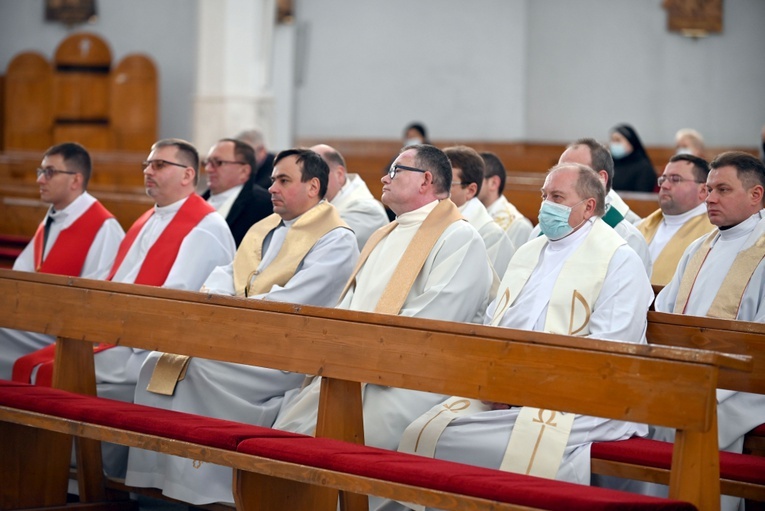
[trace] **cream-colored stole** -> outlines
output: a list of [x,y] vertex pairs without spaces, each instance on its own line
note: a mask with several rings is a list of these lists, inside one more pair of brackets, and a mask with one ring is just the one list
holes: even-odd
[[[253,295],[267,292],[275,285],[284,286],[294,274],[300,263],[319,239],[332,230],[348,226],[339,216],[336,209],[326,201],[322,201],[299,217],[288,231],[281,249],[274,260],[261,273],[257,269],[262,259],[262,250],[265,237],[281,223],[282,219],[278,214],[273,214],[257,223],[249,229],[236,253],[233,264],[233,276],[237,296]],[[177,382],[183,379],[191,357],[168,353],[163,353],[158,360],[146,390],[163,395],[173,395]]]
[[[761,235],[752,246],[739,252],[715,297],[706,315],[710,317],[725,319],[736,319],[738,311],[745,291],[755,271],[765,256],[765,235]],[[711,244],[720,232],[716,230],[707,236],[699,248],[690,259],[681,279],[673,313],[684,314],[689,298],[697,277],[711,249]]]
[[[689,244],[713,230],[715,226],[710,223],[707,214],[700,214],[686,221],[664,247],[654,262],[651,277],[651,284],[664,286],[672,280],[682,255]],[[661,210],[657,210],[642,221],[637,227],[644,236],[649,245],[652,241],[664,217]]]
[[[450,200],[441,200],[425,219],[399,261],[391,279],[387,285],[373,312],[398,315],[416,279],[435,244],[449,225],[462,219],[460,212]],[[395,221],[375,231],[363,248],[357,263],[340,297],[340,302],[355,282],[356,276],[377,244],[398,225]]]
[[[626,242],[601,220],[597,220],[582,244],[566,261],[555,284],[548,308],[544,331],[583,336],[588,334],[591,309],[600,293],[610,261],[618,248]],[[500,469],[550,478],[554,478],[559,468],[575,415],[531,407],[523,407],[515,423]],[[439,436],[454,418],[487,410],[488,406],[479,401],[455,397],[432,409],[409,426],[402,437],[399,450],[433,457]],[[544,236],[526,243],[517,251],[500,286],[500,302],[491,323],[496,326],[506,311],[514,302],[536,267],[541,253],[548,241]]]

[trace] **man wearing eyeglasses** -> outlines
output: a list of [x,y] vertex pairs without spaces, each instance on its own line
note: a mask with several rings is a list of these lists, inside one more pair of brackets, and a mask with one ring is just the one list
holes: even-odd
[[452,164],[453,176],[450,198],[459,209],[464,218],[478,231],[484,241],[492,266],[500,279],[504,274],[516,248],[499,225],[493,219],[478,198],[483,180],[485,165],[480,155],[472,148],[465,146],[456,146],[443,149]]
[[[120,243],[124,237],[124,231],[118,222],[106,208],[86,191],[92,169],[90,155],[84,147],[76,143],[68,142],[53,146],[44,153],[41,167],[37,169],[37,180],[42,201],[51,205],[30,243],[26,246],[13,265],[13,270],[75,276],[103,280],[108,274]],[[0,328],[0,378],[11,379],[13,364],[18,358],[50,345],[55,341],[53,337],[41,334]]]
[[235,139],[222,139],[212,146],[203,164],[207,177],[208,190],[201,195],[225,218],[230,228],[237,247],[238,247],[250,227],[273,212],[270,195],[267,190],[255,184],[253,170],[256,166],[254,149],[247,144]]
[[310,148],[322,157],[329,167],[329,178],[326,199],[336,207],[340,215],[348,224],[354,232],[358,241],[359,250],[363,247],[373,232],[390,222],[382,204],[373,197],[366,184],[360,175],[347,172],[345,160],[337,150],[328,145],[320,144]]
[[[453,202],[448,200],[452,179],[451,165],[444,152],[430,145],[417,145],[404,148],[382,180],[383,187],[382,200],[396,215],[396,220],[375,232],[364,247],[353,274],[346,287],[338,307],[353,310],[464,322],[481,322],[487,305],[493,280],[491,268],[483,241],[477,231],[466,222]],[[363,394],[365,442],[369,445],[390,449],[396,448],[404,428],[422,413],[443,400],[444,396],[368,384]],[[296,432],[311,433],[315,430],[320,378],[316,379],[301,391],[292,391],[285,400],[274,427]]]
[[[205,281],[203,291],[254,299],[330,307],[335,305],[358,257],[357,239],[333,206],[325,200],[329,171],[328,166],[318,154],[308,149],[291,149],[279,153],[275,160],[270,190],[275,213],[255,225],[249,230],[231,263],[215,269]],[[141,370],[134,401],[150,406],[199,414],[270,427],[273,423],[285,393],[300,386],[305,375],[264,368],[154,352],[148,357]],[[231,485],[231,469],[207,463],[200,465],[189,459],[170,457],[153,452],[134,449],[130,453],[126,483],[132,485],[161,488],[166,496],[197,505],[233,501]],[[178,368],[183,368],[183,378],[180,382]],[[250,341],[259,341],[256,332]]]
[[658,202],[660,208],[641,221],[637,227],[647,241],[653,265],[651,281],[654,285],[664,286],[672,279],[683,252],[695,240],[714,229],[714,225],[709,221],[705,200],[707,196],[706,181],[709,171],[709,165],[705,159],[689,154],[678,154],[671,158],[658,182],[659,186]]

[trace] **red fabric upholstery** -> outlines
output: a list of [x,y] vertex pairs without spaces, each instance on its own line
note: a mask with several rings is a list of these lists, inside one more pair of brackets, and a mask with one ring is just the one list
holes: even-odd
[[353,444],[330,439],[310,438],[288,440],[276,438],[244,440],[236,451],[278,460],[287,461],[336,471],[505,502],[551,510],[683,510],[696,509],[692,504],[644,496],[516,474]]
[[0,404],[11,407],[104,426],[160,436],[233,451],[243,439],[264,437],[291,438],[304,436],[263,427],[156,408],[91,396],[82,395],[56,389],[0,380]]
[[329,439],[309,437],[277,430],[149,407],[0,379],[0,405],[52,415],[73,420],[160,436],[309,466],[505,502],[536,507],[549,510],[692,511],[696,507],[687,503],[543,479],[379,449]]
[[[615,442],[601,442],[592,444],[590,455],[594,458],[608,460],[658,468],[670,469],[671,464],[673,444],[644,438],[632,438],[627,440]],[[765,457],[760,457],[749,455],[720,451],[720,470],[721,478],[763,485],[765,481]]]

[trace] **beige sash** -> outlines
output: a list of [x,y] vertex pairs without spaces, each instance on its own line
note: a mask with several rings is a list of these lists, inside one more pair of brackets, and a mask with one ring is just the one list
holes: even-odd
[[[591,308],[599,295],[611,260],[616,250],[626,242],[599,218],[582,244],[566,261],[554,286],[548,309],[545,330],[550,332],[584,336],[588,334]],[[575,415],[523,406],[514,426],[499,469],[543,477],[554,478],[560,466]],[[430,411],[411,424],[404,433],[399,450],[433,456],[438,439],[451,421],[458,417],[486,410],[485,405],[459,397],[453,397]],[[500,302],[491,324],[496,326],[509,306],[514,302],[538,263],[541,252],[549,241],[541,236],[525,244],[515,254],[500,287]]]
[[572,413],[565,413],[531,407],[522,407],[514,426],[499,470],[553,479],[557,476],[576,414]]
[[[288,231],[281,249],[274,260],[262,272],[256,271],[262,259],[262,247],[266,236],[282,222],[281,216],[274,214],[251,226],[235,255],[233,266],[234,280],[237,296],[248,296],[267,292],[275,285],[284,286],[294,274],[300,263],[315,244],[326,234],[334,229],[347,226],[339,216],[335,208],[327,202],[322,201],[299,217]],[[154,393],[165,395],[173,395],[177,382],[183,380],[191,357],[167,353],[163,353],[158,360],[151,377],[147,390]]]
[[341,219],[335,207],[324,200],[299,217],[287,232],[282,248],[274,260],[262,271],[258,271],[262,256],[263,241],[268,234],[280,224],[281,218],[275,213],[251,227],[236,253],[233,264],[234,282],[237,296],[249,296],[268,292],[275,285],[283,286],[293,277],[298,266],[318,240],[329,232],[339,227],[347,227],[346,223]]
[[[739,252],[718,291],[706,315],[710,317],[725,319],[736,319],[744,293],[755,271],[765,256],[765,234],[760,236],[752,246]],[[674,313],[684,313],[695,281],[703,264],[711,249],[711,244],[717,233],[716,230],[706,238],[699,249],[691,258],[682,277],[674,309]]]
[[[663,286],[668,284],[673,277],[683,253],[692,242],[713,230],[715,226],[710,223],[707,214],[700,214],[686,221],[664,247],[654,262],[651,277],[651,284]],[[661,210],[657,210],[642,221],[637,227],[646,239],[647,243],[651,243],[660,225],[664,218]]]
[[[441,200],[425,219],[399,261],[392,277],[386,287],[373,312],[389,314],[398,314],[406,299],[410,290],[435,244],[447,227],[463,218],[456,207],[450,200]],[[395,221],[375,231],[365,245],[358,260],[357,264],[340,297],[340,302],[355,282],[356,275],[378,243],[398,225]]]

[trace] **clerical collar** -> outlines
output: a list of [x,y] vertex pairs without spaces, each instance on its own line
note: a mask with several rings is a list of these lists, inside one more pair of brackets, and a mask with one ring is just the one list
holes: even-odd
[[85,208],[80,205],[87,199],[85,199],[85,192],[83,192],[68,205],[64,208],[60,210],[55,210],[52,204],[47,215],[52,218],[53,222],[63,222],[72,212],[76,213]]
[[558,240],[550,240],[549,247],[551,251],[565,250],[573,245],[581,242],[585,238],[592,228],[594,221],[598,219],[598,217],[592,217],[584,222],[582,226],[571,234]]
[[174,214],[177,212],[188,198],[188,196],[180,200],[170,204],[166,206],[161,207],[155,204],[154,208],[155,210],[155,214],[162,216],[166,216]]
[[289,228],[300,218],[309,211],[320,204],[326,201],[323,199],[315,205],[310,208],[300,215],[290,220],[288,220],[282,219],[282,224],[288,228]]
[[[438,204],[440,200],[435,200],[417,209],[400,215],[396,217],[396,221],[400,226],[404,227],[420,223],[422,223],[430,213]],[[448,198],[443,200],[449,200]]]
[[681,225],[685,223],[692,218],[698,216],[707,212],[706,203],[702,202],[702,203],[693,208],[687,212],[676,215],[663,214],[664,220],[667,226],[672,226]]
[[718,229],[720,237],[723,241],[728,241],[739,238],[743,236],[748,236],[754,229],[762,217],[762,211],[759,211],[740,223],[736,225],[728,227],[722,227]]

